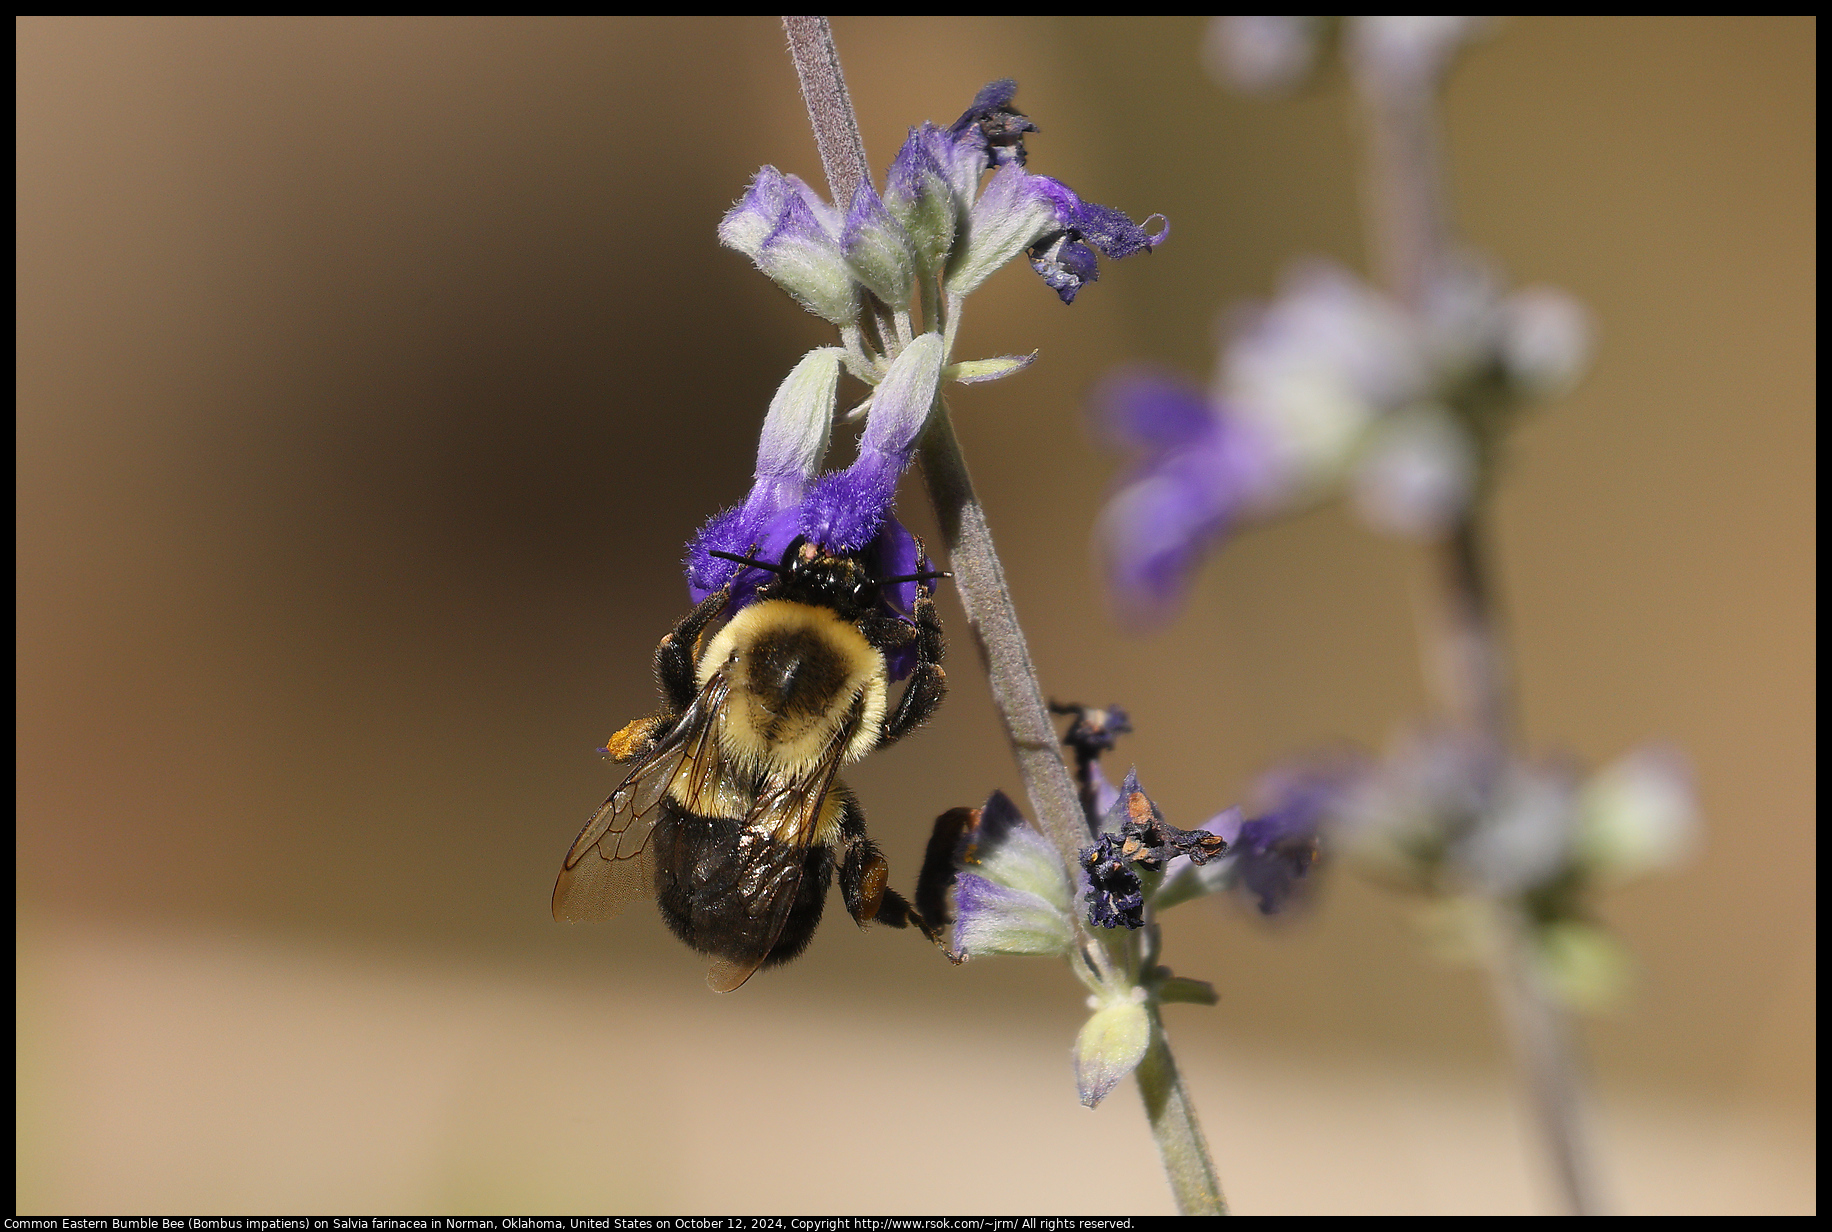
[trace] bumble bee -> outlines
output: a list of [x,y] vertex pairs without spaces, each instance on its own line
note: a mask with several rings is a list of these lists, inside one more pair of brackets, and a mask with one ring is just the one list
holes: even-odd
[[[706,981],[716,991],[736,990],[759,968],[788,961],[803,952],[818,925],[835,870],[847,910],[862,927],[874,921],[900,928],[913,924],[940,945],[939,931],[887,884],[889,866],[868,836],[858,801],[836,775],[840,767],[905,736],[933,713],[945,693],[942,635],[928,582],[947,574],[926,571],[919,549],[917,574],[875,579],[856,555],[830,553],[798,537],[776,565],[727,553],[713,554],[775,575],[751,601],[709,637],[709,628],[731,600],[730,584],[695,607],[660,643],[654,661],[665,709],[621,729],[605,750],[619,761],[634,761],[625,779],[586,824],[567,854],[552,896],[553,917],[559,921],[606,920],[639,896],[654,894],[666,924],[685,944],[711,958]],[[879,607],[883,585],[918,582],[913,625]],[[915,667],[893,707],[886,653],[914,648]]]

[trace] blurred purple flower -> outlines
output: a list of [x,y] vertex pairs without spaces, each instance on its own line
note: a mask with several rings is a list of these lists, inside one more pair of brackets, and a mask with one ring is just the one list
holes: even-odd
[[1232,883],[1253,900],[1261,914],[1276,914],[1304,888],[1300,884],[1318,856],[1322,834],[1340,808],[1343,793],[1350,779],[1344,767],[1305,768],[1274,773],[1262,781],[1260,790],[1272,803],[1266,812],[1249,820],[1234,819],[1233,828],[1224,822],[1215,829],[1230,841],[1230,875]]
[[1115,596],[1128,613],[1145,620],[1166,616],[1180,599],[1196,565],[1245,516],[1276,501],[1282,478],[1261,433],[1175,377],[1134,371],[1111,378],[1096,396],[1097,412],[1109,435],[1139,455],[1107,505],[1097,529]]

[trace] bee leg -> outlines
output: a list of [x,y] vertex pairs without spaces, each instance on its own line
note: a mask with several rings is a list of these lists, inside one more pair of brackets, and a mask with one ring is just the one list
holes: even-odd
[[915,608],[917,661],[893,712],[883,724],[876,746],[881,749],[899,740],[931,717],[946,693],[946,678],[940,663],[945,654],[945,645],[937,612],[928,588],[919,589]]
[[706,625],[712,621],[729,601],[731,589],[727,586],[714,593],[688,613],[658,645],[654,660],[656,677],[667,704],[676,712],[683,711],[692,704],[697,694],[695,675],[697,642]]
[[939,927],[930,924],[925,917],[900,894],[888,886],[889,866],[876,846],[865,834],[862,814],[855,802],[847,801],[840,821],[842,842],[845,853],[840,869],[840,887],[847,910],[862,928],[873,922],[896,928],[915,927],[957,962],[947,946]]

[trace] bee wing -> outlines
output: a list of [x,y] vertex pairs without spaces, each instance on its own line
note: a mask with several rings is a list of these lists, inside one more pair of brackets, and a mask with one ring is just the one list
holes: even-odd
[[730,686],[724,675],[715,675],[659,742],[631,769],[623,782],[590,818],[569,850],[553,891],[552,910],[556,921],[571,922],[609,919],[633,900],[653,893],[654,875],[648,843],[669,787],[686,765],[697,783],[705,778],[715,757],[712,745],[715,721]]
[[725,893],[744,905],[747,924],[727,954],[711,957],[706,982],[716,992],[730,992],[745,984],[778,942],[797,899],[807,854],[817,831],[822,807],[832,787],[844,751],[857,729],[857,709],[836,734],[813,766],[797,776],[767,782],[739,835],[739,851]]

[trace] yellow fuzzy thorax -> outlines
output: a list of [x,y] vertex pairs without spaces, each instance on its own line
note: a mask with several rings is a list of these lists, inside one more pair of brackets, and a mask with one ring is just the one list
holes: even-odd
[[[852,728],[840,760],[844,763],[860,759],[875,746],[886,712],[887,676],[883,656],[855,626],[827,608],[783,600],[767,600],[742,609],[710,641],[697,666],[698,684],[703,688],[716,672],[732,683],[716,732],[722,755],[744,774],[793,780],[811,772],[843,727]],[[816,713],[795,716],[792,722],[768,710],[747,686],[750,652],[765,638],[801,632],[817,638],[843,666],[843,676]]]

